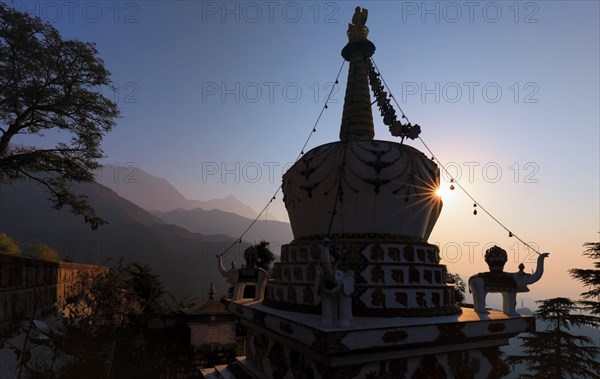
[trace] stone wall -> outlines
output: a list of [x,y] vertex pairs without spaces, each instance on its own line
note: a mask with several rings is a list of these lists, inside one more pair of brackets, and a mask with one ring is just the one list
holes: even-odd
[[[10,255],[0,253],[0,329],[12,322],[30,318],[35,309],[39,314],[49,313],[54,310],[56,306],[64,303],[65,298],[77,292],[77,280],[83,272],[92,275],[96,275],[107,271],[108,267],[74,263],[49,261]],[[36,308],[36,296],[38,300]]]

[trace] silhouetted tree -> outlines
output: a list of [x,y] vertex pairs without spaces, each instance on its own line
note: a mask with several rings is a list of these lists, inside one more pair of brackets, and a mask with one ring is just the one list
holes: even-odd
[[256,249],[258,255],[257,259],[256,266],[270,272],[271,268],[271,265],[275,259],[275,256],[270,249],[269,242],[263,240],[257,244],[250,246]]
[[15,240],[5,233],[1,232],[0,233],[0,253],[6,253],[12,255],[19,255],[21,254],[21,250],[18,244]]
[[585,309],[590,311],[592,314],[600,316],[600,242],[589,242],[584,244],[584,247],[587,247],[583,254],[594,260],[595,260],[594,265],[595,269],[570,269],[569,271],[572,277],[582,282],[585,286],[589,288],[589,291],[584,292],[580,295],[586,300],[581,301]]
[[[112,129],[119,114],[116,104],[101,94],[101,86],[111,86],[110,76],[93,43],[62,39],[59,33],[51,24],[15,10],[0,2],[0,183],[11,183],[28,179],[45,187],[55,208],[59,209],[68,204],[73,213],[84,216],[84,220],[94,229],[106,222],[99,218],[84,196],[74,194],[70,185],[74,182],[94,182],[94,170],[100,167],[98,161],[103,155],[100,144],[104,135]],[[41,137],[49,133],[62,137],[64,141],[51,148],[41,148],[10,143],[15,136],[30,135]]]
[[162,308],[160,301],[165,292],[164,288],[157,275],[153,273],[150,266],[137,263],[131,263],[125,270],[129,276],[128,283],[131,289],[130,297],[139,303],[142,313],[160,312]]
[[199,303],[198,299],[190,294],[187,295],[183,298],[176,298],[173,294],[169,293],[165,293],[166,297],[162,302],[162,306],[163,312],[166,312],[168,314],[175,314],[182,315],[189,311],[194,307],[198,305]]
[[499,349],[498,348],[498,353],[497,374],[498,378],[504,378],[508,376],[511,372],[511,368],[509,362],[508,364],[506,354],[503,350]]
[[464,304],[465,298],[466,287],[465,283],[460,276],[460,275],[447,272],[446,275],[446,282],[449,284],[454,284],[453,291],[454,298],[455,302],[460,305]]
[[575,379],[586,378],[600,378],[600,363],[598,359],[600,355],[600,349],[594,345],[593,341],[587,336],[577,336],[569,333],[571,326],[592,326],[598,322],[598,318],[593,316],[575,313],[580,312],[582,308],[568,298],[559,297],[536,302],[540,304],[536,316],[537,320],[548,323],[548,328],[543,331],[536,331],[524,337],[519,337],[522,341],[523,355],[509,356],[507,361],[511,364],[525,364],[529,370],[529,374],[520,375],[519,378],[535,378],[558,379],[571,378]]

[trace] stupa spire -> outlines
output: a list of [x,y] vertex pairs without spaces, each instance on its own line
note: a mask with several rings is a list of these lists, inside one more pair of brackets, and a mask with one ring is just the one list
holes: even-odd
[[349,41],[342,51],[342,55],[349,63],[348,77],[344,103],[342,121],[340,131],[340,140],[344,141],[361,140],[372,140],[374,136],[374,126],[371,105],[368,77],[369,64],[368,60],[373,54],[375,50],[375,45],[367,39],[369,29],[365,26],[368,14],[367,9],[356,7],[352,21],[349,25],[347,33]]
[[213,282],[211,282],[210,285],[209,291],[206,293],[209,295],[209,299],[214,300],[216,296],[216,289]]

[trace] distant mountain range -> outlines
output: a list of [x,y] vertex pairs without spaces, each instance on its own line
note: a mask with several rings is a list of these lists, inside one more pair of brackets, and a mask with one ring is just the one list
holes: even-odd
[[[150,174],[145,171],[133,166],[120,167],[112,165],[105,165],[97,177],[100,183],[110,188],[124,198],[138,205],[168,223],[176,225],[195,233],[228,235],[234,237],[239,237],[253,221],[258,213],[231,195],[223,199],[216,199],[207,201],[187,200],[168,180]],[[258,220],[248,232],[244,235],[243,240],[253,243],[265,240],[269,242],[274,253],[279,256],[281,245],[290,242],[293,238],[290,223],[271,220]]]
[[293,239],[290,223],[258,220],[243,238],[244,244],[233,243],[256,217],[256,212],[232,196],[208,201],[188,200],[167,180],[150,174],[136,167],[105,165],[96,175],[98,183],[75,184],[74,191],[87,196],[90,203],[101,217],[109,222],[95,231],[83,222],[83,217],[75,216],[66,208],[59,211],[53,209],[43,188],[35,183],[26,181],[0,187],[0,231],[5,232],[25,245],[35,243],[45,243],[60,250],[62,258],[84,263],[116,265],[121,258],[125,263],[135,261],[150,265],[169,291],[180,298],[190,294],[204,299],[210,282],[214,281],[219,292],[224,293],[228,287],[216,268],[215,256],[229,246],[233,246],[225,258],[242,263],[244,250],[249,244],[265,240],[269,242],[274,253],[279,254],[281,244],[288,243]]
[[[75,191],[86,195],[99,216],[110,222],[93,232],[80,216],[75,216],[66,209],[54,210],[41,186],[31,182],[22,182],[11,185],[1,185],[0,190],[0,231],[5,232],[23,244],[44,243],[59,249],[62,257],[78,262],[116,265],[121,257],[126,262],[136,261],[150,265],[169,291],[180,298],[190,294],[201,299],[205,297],[211,281],[215,282],[218,292],[223,295],[228,287],[216,269],[215,256],[236,239],[223,235],[208,235],[191,232],[181,227],[168,224],[104,186],[96,183],[74,185]],[[248,244],[235,244],[229,259],[235,256],[238,262],[242,261],[242,251]]]
[[[208,234],[224,234],[232,236],[239,236],[246,230],[253,220],[246,218],[234,213],[225,212],[220,210],[205,210],[198,208],[191,210],[178,209],[167,212],[160,212],[156,211],[152,212],[154,215],[167,222],[184,228],[192,232]],[[242,239],[251,243],[256,243],[264,240],[270,243],[271,249],[275,254],[279,255],[281,245],[293,241],[293,236],[290,224],[286,222],[258,220]]]
[[254,219],[258,213],[248,206],[232,196],[228,196],[222,199],[216,199],[205,201],[187,199],[170,183],[166,179],[155,176],[133,165],[116,166],[112,165],[105,165],[97,173],[96,178],[97,182],[113,190],[122,197],[147,210],[165,212],[177,209],[189,210],[199,208],[206,210],[218,209],[222,211],[234,213],[244,217]]

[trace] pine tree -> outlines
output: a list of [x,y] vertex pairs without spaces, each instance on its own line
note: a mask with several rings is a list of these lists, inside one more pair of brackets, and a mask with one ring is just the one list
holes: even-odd
[[584,247],[587,247],[583,254],[595,260],[594,265],[595,269],[573,269],[569,270],[572,277],[582,282],[585,286],[589,288],[589,291],[584,292],[580,295],[586,300],[581,301],[586,310],[590,311],[592,314],[600,316],[600,242],[589,242],[584,244]]
[[593,340],[586,336],[579,336],[569,333],[571,326],[592,326],[597,324],[598,318],[594,316],[576,313],[584,309],[575,302],[567,298],[557,297],[536,302],[541,305],[536,313],[537,320],[549,324],[545,331],[537,331],[521,338],[524,355],[512,356],[508,357],[508,361],[511,365],[524,363],[529,369],[529,374],[520,375],[519,378],[573,379],[592,378],[600,378],[600,349],[594,345]]

